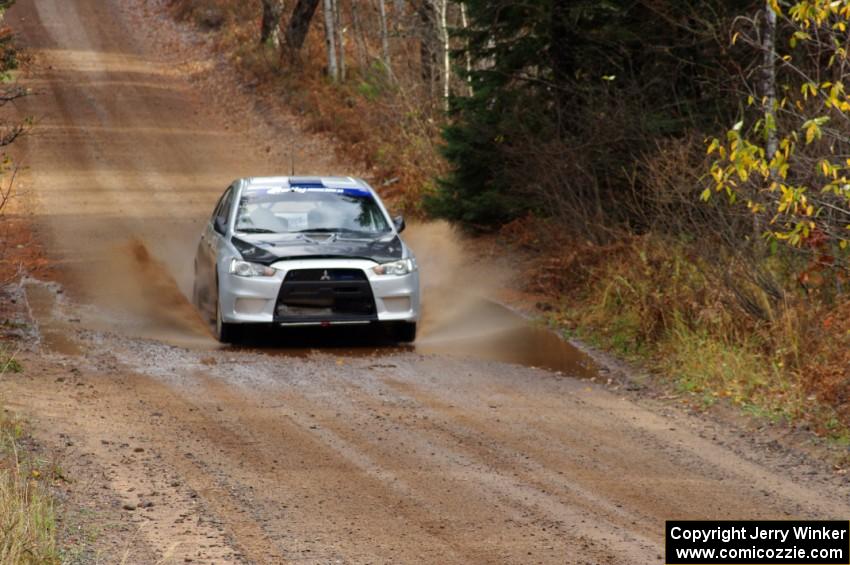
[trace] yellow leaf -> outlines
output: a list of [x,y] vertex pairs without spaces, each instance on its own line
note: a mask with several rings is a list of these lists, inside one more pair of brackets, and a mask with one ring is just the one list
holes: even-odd
[[777,15],[781,15],[782,13],[781,9],[778,3],[778,0],[768,0],[769,2],[770,7]]
[[806,129],[806,136],[805,134],[806,143],[809,144],[813,141],[815,136],[815,133],[817,126],[813,124]]

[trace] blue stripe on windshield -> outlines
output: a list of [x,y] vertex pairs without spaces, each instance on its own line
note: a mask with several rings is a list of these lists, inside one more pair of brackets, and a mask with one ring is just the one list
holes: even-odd
[[343,194],[345,195],[359,197],[371,197],[369,191],[361,189],[343,189]]

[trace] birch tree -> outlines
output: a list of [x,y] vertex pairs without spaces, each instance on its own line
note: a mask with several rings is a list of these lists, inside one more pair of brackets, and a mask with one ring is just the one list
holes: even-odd
[[[421,34],[420,57],[423,81],[429,85],[429,89],[433,89],[434,75],[434,69],[437,58],[437,51],[439,51],[441,94],[444,108],[448,111],[451,83],[451,63],[450,38],[448,24],[448,8],[449,0],[424,0],[418,8],[419,18],[423,29]],[[440,47],[436,48],[435,43]]]
[[[725,195],[732,204],[744,203],[752,214],[762,217],[766,237],[787,242],[796,247],[833,247],[832,260],[842,255],[849,262],[850,240],[850,99],[845,86],[850,80],[848,60],[847,34],[850,29],[850,1],[807,0],[795,2],[784,13],[776,0],[767,0],[763,38],[758,37],[757,17],[747,22],[749,28],[736,33],[732,40],[743,42],[763,53],[761,88],[754,88],[747,92],[747,107],[760,108],[759,117],[752,125],[746,125],[747,111],[722,138],[710,139],[707,152],[713,159],[710,166],[710,184],[702,193],[703,200],[709,200],[715,195]],[[782,52],[777,53],[774,38],[778,24],[783,25],[782,36],[788,38]]]
[[338,82],[339,76],[337,61],[335,39],[335,35],[334,0],[324,0],[323,7],[325,34],[325,40],[327,53],[328,67],[328,75],[333,82]]
[[357,48],[356,50],[358,57],[358,63],[361,69],[365,69],[367,65],[368,51],[365,34],[361,20],[360,15],[358,0],[352,0],[350,5],[351,9],[352,25],[352,30]]
[[343,23],[342,12],[342,8],[343,0],[333,0],[335,11],[335,19],[337,35],[338,56],[339,80],[343,83],[346,79],[346,69],[345,46],[345,27]]
[[[471,54],[467,46],[464,50],[465,76],[468,91],[466,95],[470,96],[474,95],[471,78],[472,64]],[[460,2],[461,27],[465,33],[469,26],[465,2]]]
[[451,78],[450,42],[447,19],[448,5],[448,0],[434,0],[436,9],[439,16],[439,30],[442,46],[443,80],[443,94],[444,108],[447,112],[449,108]]
[[770,0],[766,0],[765,5],[765,23],[763,35],[764,65],[764,77],[762,89],[763,94],[764,121],[766,140],[766,153],[768,158],[772,159],[777,150],[776,111],[776,51],[775,47],[776,25],[776,13],[772,8]]
[[388,77],[391,81],[393,78],[389,45],[387,19],[385,0],[378,0],[379,10],[379,22],[383,62]]

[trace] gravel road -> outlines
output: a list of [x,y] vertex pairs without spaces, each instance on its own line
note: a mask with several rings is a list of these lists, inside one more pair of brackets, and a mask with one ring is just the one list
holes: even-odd
[[[260,116],[247,94],[215,82],[216,64],[196,37],[170,23],[153,0],[32,0],[18,2],[7,18],[34,55],[23,81],[38,93],[17,104],[19,113],[36,120],[17,157],[29,167],[19,178],[38,237],[54,267],[55,281],[28,281],[25,295],[41,336],[40,350],[27,356],[27,371],[0,381],[5,404],[31,418],[36,438],[60,458],[71,481],[66,496],[91,511],[69,515],[81,532],[96,525],[99,534],[78,557],[82,561],[241,563],[661,563],[665,519],[844,518],[850,516],[848,484],[785,450],[751,442],[734,430],[589,379],[595,369],[580,353],[497,306],[469,297],[445,303],[432,289],[426,328],[416,349],[384,347],[337,335],[330,349],[315,340],[287,348],[270,339],[254,348],[219,348],[186,301],[197,235],[218,196],[234,177],[286,172],[291,151],[305,172],[341,172],[330,141],[304,130],[295,115],[271,123]],[[463,272],[446,227],[421,226],[410,231],[424,271]]]

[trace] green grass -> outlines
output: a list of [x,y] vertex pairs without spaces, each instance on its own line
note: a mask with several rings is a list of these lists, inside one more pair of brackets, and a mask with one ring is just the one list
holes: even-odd
[[13,351],[7,346],[0,344],[0,376],[7,373],[19,373],[23,371],[23,367],[16,358],[17,350]]
[[15,359],[10,357],[6,357],[0,356],[0,373],[19,373],[23,371],[23,366]]
[[679,391],[715,398],[726,398],[753,413],[773,417],[787,416],[786,412],[798,409],[804,393],[783,372],[776,370],[754,345],[746,343],[730,343],[716,338],[703,331],[696,331],[677,326],[659,345],[660,355],[656,362],[658,369],[671,377]]

